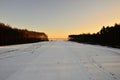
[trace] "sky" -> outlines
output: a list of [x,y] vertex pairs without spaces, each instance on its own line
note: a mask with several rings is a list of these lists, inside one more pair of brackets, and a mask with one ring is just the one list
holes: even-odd
[[68,35],[73,34],[90,33],[94,33],[99,31],[102,27],[103,26],[111,26],[115,24],[116,23],[120,23],[120,0],[0,0],[0,22],[11,25],[12,27],[16,27],[22,29],[26,29],[41,32],[45,32],[48,36],[50,38],[67,38]]

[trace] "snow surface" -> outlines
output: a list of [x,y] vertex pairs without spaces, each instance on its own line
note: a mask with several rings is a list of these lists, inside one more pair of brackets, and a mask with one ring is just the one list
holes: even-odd
[[44,42],[28,44],[21,45],[5,46],[1,46],[0,49],[0,80],[120,80],[120,49],[111,48],[95,45],[80,44],[78,43],[66,41],[50,41],[48,42]]

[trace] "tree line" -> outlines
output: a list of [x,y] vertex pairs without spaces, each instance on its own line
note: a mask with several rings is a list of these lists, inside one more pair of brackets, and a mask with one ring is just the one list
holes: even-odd
[[68,39],[71,41],[73,41],[83,43],[97,44],[109,46],[113,47],[117,47],[120,48],[120,24],[116,24],[113,26],[105,26],[107,27],[103,26],[102,28],[99,32],[91,34],[90,33],[86,34],[73,35],[69,35]]
[[43,41],[47,41],[48,40],[48,36],[43,32],[28,31],[27,29],[23,29],[13,28],[10,26],[3,23],[0,23],[0,45],[7,45],[16,44],[29,43]]

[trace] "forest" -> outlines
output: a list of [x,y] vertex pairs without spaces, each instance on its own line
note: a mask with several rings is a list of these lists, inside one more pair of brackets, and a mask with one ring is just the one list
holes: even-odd
[[73,35],[69,35],[68,38],[69,41],[73,41],[81,43],[97,44],[104,45],[104,46],[108,46],[120,48],[120,24],[117,24],[117,23],[113,26],[105,26],[107,27],[103,26],[102,28],[99,32],[91,34],[89,33],[85,34]]
[[40,32],[30,31],[26,29],[23,29],[13,28],[9,25],[3,24],[5,23],[0,23],[0,45],[8,45],[17,44],[30,43],[42,41],[48,41],[48,37],[44,32]]

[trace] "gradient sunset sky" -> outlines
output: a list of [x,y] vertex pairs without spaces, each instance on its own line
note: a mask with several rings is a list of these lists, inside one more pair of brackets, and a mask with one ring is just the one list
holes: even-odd
[[113,23],[120,23],[120,0],[0,0],[0,22],[2,22],[10,25],[14,27],[31,30],[35,31],[44,32],[50,37],[48,38],[68,38],[66,37],[70,34],[73,34],[88,33],[88,32],[93,33],[98,31],[103,27],[101,26],[105,26],[109,25],[110,26],[115,24]]

